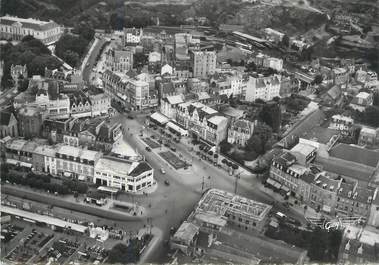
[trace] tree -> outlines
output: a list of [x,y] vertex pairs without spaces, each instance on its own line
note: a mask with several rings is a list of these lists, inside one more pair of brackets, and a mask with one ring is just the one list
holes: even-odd
[[80,23],[71,31],[76,34],[77,34],[85,39],[89,41],[93,39],[95,34],[95,30],[90,26],[86,23]]
[[262,154],[264,150],[261,138],[257,135],[253,135],[247,142],[245,148],[245,149],[249,151],[253,151],[259,154]]
[[259,115],[260,120],[262,121],[271,127],[274,132],[278,132],[280,128],[281,122],[281,112],[280,107],[278,103],[274,104],[268,104],[264,105]]
[[288,48],[290,44],[290,40],[288,36],[289,35],[284,35],[281,42],[281,45],[287,48]]
[[134,53],[133,63],[134,61],[134,66],[135,68],[142,67],[147,64],[148,60],[148,58],[145,54],[141,53],[136,53],[135,55]]
[[317,85],[322,83],[323,79],[322,75],[318,74],[319,75],[316,75],[312,83],[314,84],[318,84]]

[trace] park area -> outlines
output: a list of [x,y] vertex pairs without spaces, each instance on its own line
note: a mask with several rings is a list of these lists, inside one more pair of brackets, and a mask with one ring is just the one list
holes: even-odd
[[169,151],[164,151],[166,152],[161,152],[158,154],[172,166],[176,169],[184,168],[186,165],[186,163],[182,160],[177,157],[173,152]]

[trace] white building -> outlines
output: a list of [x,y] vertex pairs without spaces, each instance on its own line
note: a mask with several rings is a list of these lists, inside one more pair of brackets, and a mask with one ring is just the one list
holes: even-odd
[[362,112],[369,106],[373,105],[373,98],[372,94],[365,92],[361,92],[357,94],[350,103],[349,106],[355,110]]
[[192,53],[193,65],[193,77],[202,78],[206,78],[211,74],[215,73],[216,67],[216,60],[217,56],[215,51],[193,51]]
[[104,114],[107,114],[109,110],[111,107],[111,97],[107,95],[104,93],[93,93],[89,95],[89,99],[90,99],[92,106],[92,117],[97,116]]
[[274,75],[273,76],[263,77],[256,77],[250,76],[250,78],[247,84],[245,99],[247,101],[254,101],[257,99],[261,99],[265,101],[267,101],[271,100],[275,97],[279,97],[280,87],[280,76]]
[[168,96],[166,97],[161,100],[160,110],[162,114],[171,119],[175,119],[176,115],[176,109],[178,105],[184,102],[183,98],[184,98],[182,94],[178,94],[180,95]]
[[149,164],[145,161],[141,162],[133,162],[127,161],[112,157],[105,157],[98,160],[95,166],[95,172],[93,182],[99,185],[107,186],[116,188],[124,191],[133,192],[138,192],[150,187],[154,184],[153,170]]
[[339,115],[333,115],[332,118],[332,120],[329,126],[330,129],[335,129],[341,132],[341,134],[348,135],[350,135],[352,132],[352,127],[354,124],[354,120],[350,117]]
[[264,31],[268,39],[273,42],[277,43],[281,42],[285,34],[276,30],[269,28],[265,28]]
[[213,81],[215,86],[215,87],[210,88],[216,91],[213,92],[217,92],[220,95],[227,95],[228,97],[232,96],[235,97],[244,96],[246,92],[247,84],[249,77],[242,73],[236,72],[232,74],[229,73],[217,74],[210,80],[211,85],[213,85]]
[[143,35],[143,31],[141,27],[141,29],[131,28],[124,28],[124,36],[123,40],[124,46],[130,44],[137,44],[141,42],[141,39]]
[[41,145],[36,147],[33,152],[34,154],[38,154],[42,156],[43,157],[44,165],[44,172],[46,172],[52,175],[57,175],[56,160],[56,148],[52,146],[45,145]]
[[100,152],[88,150],[77,147],[65,145],[59,147],[56,153],[56,160],[57,174],[60,174],[64,176],[78,178],[76,179],[83,180],[92,181],[94,176],[94,167],[96,162],[103,154]]
[[56,23],[52,21],[42,21],[30,18],[26,19],[7,15],[0,17],[0,34],[1,38],[5,39],[20,40],[24,37],[30,35],[39,40],[46,45],[49,45],[56,42],[60,37],[63,33],[63,28]]
[[57,83],[44,83],[43,87],[37,91],[36,97],[35,99],[35,103],[46,111],[47,117],[54,119],[62,119],[69,118],[70,114],[70,100],[68,96],[59,92],[59,88]]

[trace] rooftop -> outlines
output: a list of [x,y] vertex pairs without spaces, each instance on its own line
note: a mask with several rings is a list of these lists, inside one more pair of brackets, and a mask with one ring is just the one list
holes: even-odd
[[195,225],[189,222],[184,221],[174,235],[174,239],[187,242],[191,242],[192,240],[199,231],[199,228]]
[[212,212],[219,215],[223,215],[227,212],[235,213],[240,214],[247,217],[260,220],[264,218],[268,213],[272,207],[269,205],[255,201],[224,191],[216,189],[211,189],[203,196],[195,210],[197,214],[200,213]]
[[133,162],[131,162],[115,158],[109,157],[104,157],[99,159],[95,165],[95,170],[98,171],[112,172],[116,175],[123,176],[129,175],[128,174],[132,167]]
[[218,115],[216,116],[212,116],[208,121],[216,125],[218,125],[222,123],[223,122],[227,122],[228,119],[227,118],[223,116]]
[[303,143],[299,143],[290,150],[293,152],[297,152],[304,155],[305,156],[307,156],[313,152],[316,151],[316,147],[313,146],[308,144]]

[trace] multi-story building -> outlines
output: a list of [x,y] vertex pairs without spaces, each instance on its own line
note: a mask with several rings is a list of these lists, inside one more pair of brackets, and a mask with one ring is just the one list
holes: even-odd
[[144,161],[140,162],[135,162],[127,161],[120,159],[112,157],[104,157],[99,159],[96,163],[95,168],[95,172],[93,180],[94,184],[100,185],[107,186],[119,189],[123,191],[132,192],[139,192],[144,190],[154,184],[154,178],[153,176],[154,172],[152,168],[148,163]]
[[193,51],[191,54],[192,59],[193,63],[193,77],[200,78],[207,78],[209,74],[210,75],[215,73],[217,56],[215,51]]
[[376,128],[363,127],[360,131],[358,140],[358,144],[361,145],[365,145],[372,146],[378,144],[379,144],[379,128],[374,129]]
[[90,117],[92,116],[92,105],[90,99],[81,91],[76,91],[73,93],[68,94],[70,103],[70,115],[73,117],[79,118]]
[[92,110],[92,117],[99,116],[99,115],[108,114],[111,108],[111,97],[105,94],[102,90],[98,90],[94,91],[95,90],[92,90],[88,91],[88,96],[91,103]]
[[42,112],[40,108],[35,106],[28,106],[21,108],[18,112],[18,122],[19,130],[20,134],[19,135],[26,138],[31,138],[38,137],[42,134],[41,133],[43,118]]
[[357,217],[361,217],[367,220],[370,214],[370,208],[373,201],[374,196],[376,189],[369,187],[360,187],[358,182],[342,182],[338,190],[337,197],[337,201],[336,205],[335,210],[338,215]]
[[18,122],[14,114],[10,112],[2,111],[0,111],[0,139],[6,137],[6,136],[17,137],[18,135]]
[[154,73],[160,73],[162,60],[162,55],[160,52],[154,51],[152,52],[150,52],[148,58],[148,68],[149,72]]
[[34,150],[32,155],[33,163],[33,170],[39,172],[43,172],[48,173],[52,175],[57,175],[56,162],[56,147],[47,145],[38,145]]
[[349,72],[344,68],[336,68],[332,70],[332,75],[334,82],[335,85],[340,85],[344,87],[345,86],[346,86],[349,81]]
[[58,148],[56,152],[56,166],[58,175],[62,175],[68,177],[73,177],[77,179],[82,180],[93,181],[94,173],[94,166],[98,159],[102,156],[102,152],[93,151],[67,145],[63,145]]
[[106,52],[106,57],[105,64],[107,68],[108,69],[114,72],[126,73],[127,72],[133,68],[133,53],[132,49],[120,50],[119,50],[112,48]]
[[350,117],[345,116],[341,115],[333,115],[332,118],[332,120],[329,126],[330,129],[334,129],[338,130],[341,134],[346,135],[352,135],[353,131],[352,129],[354,124],[354,120]]
[[177,113],[176,120],[180,126],[188,130],[195,137],[197,137],[206,142],[213,145],[218,145],[222,141],[227,138],[228,119],[220,114],[215,110],[199,102],[185,102],[177,105]]
[[208,232],[218,232],[224,229],[227,225],[231,225],[242,230],[255,231],[261,231],[266,223],[270,211],[272,206],[252,200],[224,191],[216,189],[210,189],[201,199],[196,208],[187,219],[199,226],[201,231]]
[[311,187],[311,193],[308,202],[310,206],[318,211],[322,211],[328,214],[335,214],[335,209],[337,202],[337,193],[341,186],[343,179],[341,178],[334,178],[330,176],[324,172],[322,172],[317,174],[313,181],[310,183]]
[[56,23],[52,21],[42,21],[30,18],[26,19],[7,15],[0,17],[0,36],[5,39],[20,40],[26,36],[30,35],[39,40],[46,45],[54,44],[60,37],[63,33],[63,28]]
[[5,151],[6,163],[21,166],[21,167],[32,168],[33,166],[33,153],[37,146],[42,145],[40,144],[45,144],[46,141],[39,141],[41,142],[33,141],[28,141],[24,139],[16,138],[10,140],[5,143]]
[[352,100],[349,105],[349,106],[355,110],[362,112],[369,106],[373,105],[373,96],[371,93],[363,92],[359,92]]
[[126,75],[112,72],[108,70],[103,74],[104,87],[104,91],[115,100],[136,110],[140,110],[152,107],[156,107],[158,104],[158,95],[149,87],[149,83],[139,80],[138,77],[130,77]]
[[247,120],[241,119],[239,119],[230,124],[228,131],[228,142],[232,144],[235,144],[241,147],[245,147],[246,143],[250,138],[253,135],[254,129],[255,124],[252,122]]
[[300,139],[299,143],[289,151],[284,151],[272,160],[272,164],[270,170],[270,176],[275,182],[273,183],[279,183],[278,188],[282,189],[285,192],[291,192],[295,196],[303,200],[307,200],[309,193],[309,185],[304,178],[311,179],[313,178],[310,175],[309,164],[315,159],[316,155],[316,147],[308,143],[304,140]]
[[269,28],[265,28],[264,30],[264,34],[265,32],[267,38],[272,42],[276,43],[280,43],[285,35],[285,34],[276,30]]
[[274,75],[273,76],[263,77],[256,77],[250,76],[250,78],[247,84],[245,98],[246,101],[254,101],[257,99],[261,99],[265,101],[267,101],[271,100],[275,97],[279,97],[280,87],[280,76]]
[[283,69],[283,60],[278,58],[272,57],[269,56],[261,53],[260,53],[251,59],[252,63],[253,62],[258,66],[266,67],[267,68],[271,68],[277,71],[282,71]]
[[34,104],[36,104],[42,108],[45,112],[47,117],[54,119],[64,119],[70,117],[70,100],[68,96],[64,94],[60,93],[59,84],[56,82],[42,82],[42,86],[37,92]]
[[216,74],[210,78],[210,87],[209,89],[211,93],[216,93],[220,95],[225,95],[229,97],[239,97],[243,98],[245,96],[247,85],[249,78],[248,76],[242,73],[232,73],[234,74],[227,73],[222,74]]
[[131,28],[124,28],[123,45],[125,46],[130,45],[134,45],[140,43],[143,35],[143,31],[141,27],[141,29]]
[[177,111],[176,110],[179,104],[183,103],[184,101],[184,96],[181,94],[173,96],[169,96],[162,98],[160,108],[161,113],[167,117],[171,119],[175,119]]

